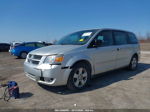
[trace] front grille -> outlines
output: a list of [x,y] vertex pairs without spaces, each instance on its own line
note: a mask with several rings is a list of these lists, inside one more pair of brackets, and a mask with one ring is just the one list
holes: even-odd
[[36,61],[32,60],[32,64],[38,65],[39,63],[39,61]]
[[41,55],[37,55],[29,54],[27,58],[27,62],[32,64],[37,65],[39,64],[42,57]]
[[38,55],[34,55],[33,58],[36,59],[41,60],[42,56]]

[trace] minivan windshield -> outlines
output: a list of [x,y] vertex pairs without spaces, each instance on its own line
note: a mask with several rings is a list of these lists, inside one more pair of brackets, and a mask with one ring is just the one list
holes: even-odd
[[85,31],[81,31],[70,34],[62,38],[58,41],[57,40],[56,45],[82,45],[86,44],[91,37],[95,34],[97,30],[83,30]]

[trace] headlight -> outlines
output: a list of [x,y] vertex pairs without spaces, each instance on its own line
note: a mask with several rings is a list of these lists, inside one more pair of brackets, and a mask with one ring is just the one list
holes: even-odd
[[64,56],[62,55],[50,55],[52,56],[47,56],[45,60],[44,59],[44,63],[51,64],[59,64],[64,60]]

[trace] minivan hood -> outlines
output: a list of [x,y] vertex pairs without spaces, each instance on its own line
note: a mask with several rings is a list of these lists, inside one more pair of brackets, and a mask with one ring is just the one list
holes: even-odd
[[42,55],[46,55],[59,54],[64,54],[64,53],[78,48],[82,46],[80,45],[53,45],[45,47],[44,47],[31,51],[30,54]]

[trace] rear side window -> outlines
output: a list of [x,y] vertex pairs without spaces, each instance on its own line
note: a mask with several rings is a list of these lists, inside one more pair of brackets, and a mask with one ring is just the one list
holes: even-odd
[[129,41],[130,44],[137,44],[138,42],[138,41],[135,35],[131,33],[128,33]]
[[35,44],[33,43],[28,43],[26,44],[25,45],[25,46],[30,47],[35,47]]
[[128,44],[127,38],[127,34],[124,32],[119,31],[115,31],[114,34],[115,42],[117,45],[121,45]]

